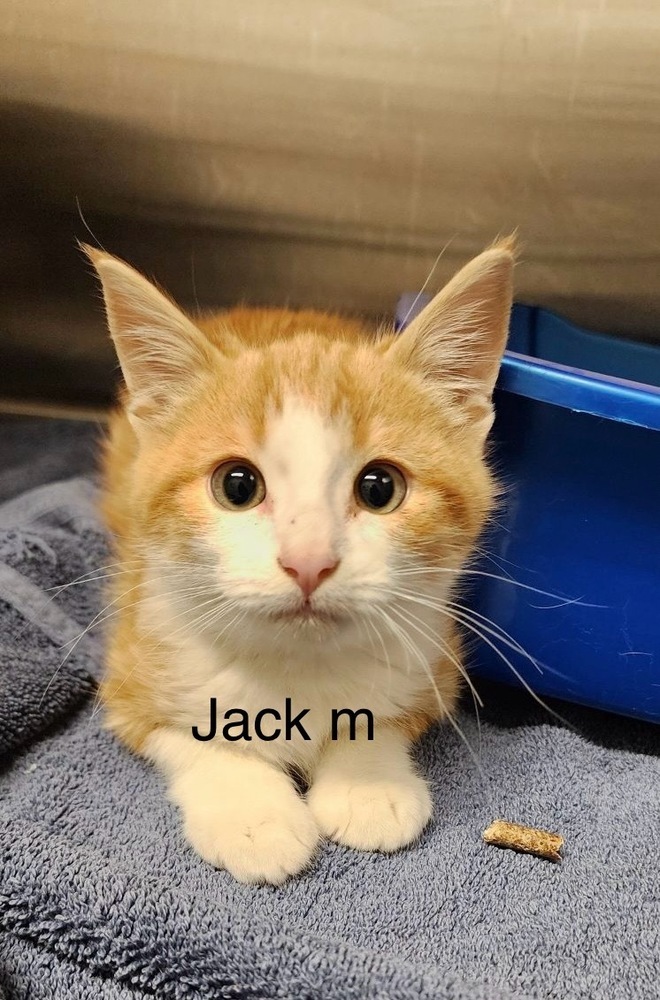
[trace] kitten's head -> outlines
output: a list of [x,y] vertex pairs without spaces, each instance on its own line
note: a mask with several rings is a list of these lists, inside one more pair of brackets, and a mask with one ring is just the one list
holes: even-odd
[[141,275],[113,256],[87,249],[103,285],[109,325],[125,378],[124,403],[135,437],[131,493],[133,528],[152,564],[194,568],[240,619],[269,629],[321,634],[410,599],[403,594],[446,592],[471,550],[493,504],[494,484],[484,459],[485,440],[493,418],[491,396],[505,344],[511,300],[513,241],[504,239],[467,264],[399,336],[388,330],[375,334],[353,322],[322,314],[234,310],[206,320],[191,320]]

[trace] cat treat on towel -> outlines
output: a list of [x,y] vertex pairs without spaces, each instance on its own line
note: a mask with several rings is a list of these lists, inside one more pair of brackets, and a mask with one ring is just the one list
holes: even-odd
[[523,825],[502,820],[496,820],[484,831],[482,837],[486,843],[505,848],[509,848],[520,852],[533,854],[552,861],[561,861],[560,851],[564,843],[564,838],[560,835],[541,829],[528,827]]
[[[108,323],[125,380],[104,451],[103,510],[115,543],[106,662],[100,694],[105,724],[127,747],[162,770],[189,844],[204,861],[246,883],[280,883],[310,867],[323,837],[362,851],[392,852],[416,843],[432,814],[428,783],[412,761],[412,745],[432,724],[453,718],[464,677],[463,634],[480,634],[484,620],[459,603],[463,573],[497,500],[498,486],[486,460],[486,441],[493,419],[492,395],[507,337],[515,250],[513,240],[505,238],[466,264],[401,333],[363,321],[311,310],[233,308],[216,314],[189,315],[133,268],[108,253],[85,248],[102,282]],[[305,776],[305,796],[290,775]]]

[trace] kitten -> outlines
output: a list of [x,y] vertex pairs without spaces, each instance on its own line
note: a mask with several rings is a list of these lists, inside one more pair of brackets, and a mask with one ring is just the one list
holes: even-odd
[[[493,416],[491,397],[508,331],[514,246],[511,238],[498,242],[464,267],[401,335],[321,312],[237,308],[193,321],[129,265],[103,252],[85,248],[101,279],[109,325],[126,383],[120,407],[112,418],[105,459],[104,515],[114,536],[118,562],[106,675],[101,691],[109,726],[127,746],[160,767],[181,814],[186,838],[203,859],[245,882],[279,883],[309,866],[322,836],[363,851],[394,851],[416,840],[431,817],[430,791],[409,757],[412,742],[436,720],[452,715],[460,689],[461,645],[447,602],[494,502],[495,485],[483,454]],[[304,774],[309,786],[306,797],[298,792],[292,774]],[[213,735],[211,705],[220,719]]]

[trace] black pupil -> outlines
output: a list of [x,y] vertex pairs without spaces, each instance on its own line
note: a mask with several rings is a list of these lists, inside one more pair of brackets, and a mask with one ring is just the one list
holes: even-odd
[[242,506],[251,501],[255,494],[257,487],[257,480],[255,474],[249,467],[241,466],[236,466],[226,473],[223,482],[223,486],[225,494],[230,503],[236,506]]
[[375,468],[364,473],[359,484],[359,493],[365,504],[373,508],[383,508],[391,501],[394,491],[394,483],[391,475],[384,469]]

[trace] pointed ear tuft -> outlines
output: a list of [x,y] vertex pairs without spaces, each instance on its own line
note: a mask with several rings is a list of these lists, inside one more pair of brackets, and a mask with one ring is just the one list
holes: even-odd
[[93,265],[101,281],[109,329],[115,346],[127,388],[129,415],[134,423],[144,421],[152,422],[169,413],[185,398],[193,385],[212,364],[212,348],[201,332],[169,298],[125,262],[105,252],[81,244],[82,249]]
[[411,323],[390,348],[391,355],[408,368],[418,371],[426,380],[430,389],[447,399],[448,406],[457,422],[472,426],[484,439],[494,419],[491,398],[507,339],[512,296],[512,275],[516,249],[515,235],[499,240],[460,270]]
[[518,231],[514,230],[513,232],[503,237],[498,236],[490,245],[487,249],[487,251],[495,250],[510,254],[514,262],[517,260],[519,250]]

